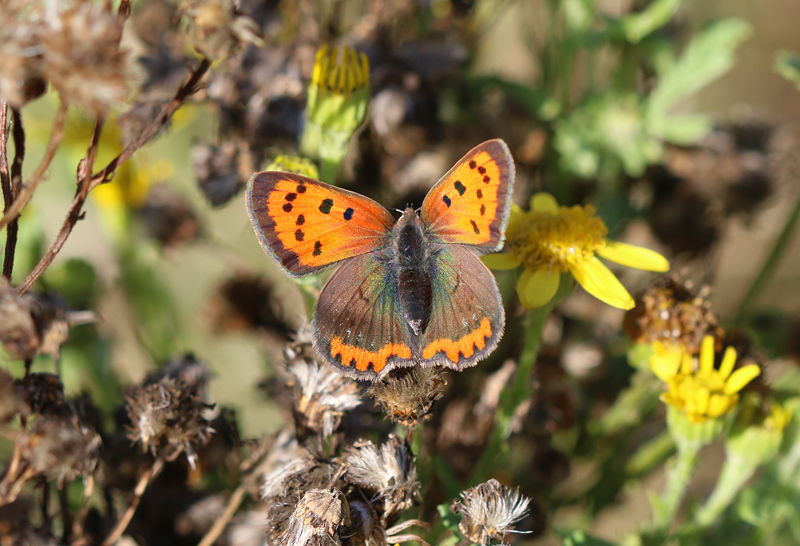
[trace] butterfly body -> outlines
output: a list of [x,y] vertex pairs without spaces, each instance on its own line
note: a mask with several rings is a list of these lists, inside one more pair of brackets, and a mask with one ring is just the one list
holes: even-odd
[[315,306],[313,327],[316,350],[326,361],[351,378],[375,381],[399,366],[444,366],[459,370],[475,364],[493,351],[504,330],[504,311],[495,279],[476,254],[499,249],[510,209],[509,195],[514,173],[510,152],[501,140],[482,143],[466,155],[428,194],[419,213],[409,207],[396,222],[385,208],[366,197],[297,175],[275,172],[256,173],[248,186],[248,211],[263,247],[290,275],[304,275],[341,261],[321,292]]

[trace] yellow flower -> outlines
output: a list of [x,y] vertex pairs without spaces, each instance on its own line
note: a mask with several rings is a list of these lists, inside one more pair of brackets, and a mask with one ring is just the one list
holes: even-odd
[[541,307],[551,300],[558,290],[561,274],[569,272],[586,291],[609,305],[624,309],[634,308],[634,300],[610,270],[599,260],[599,256],[628,267],[665,273],[669,268],[669,262],[661,255],[651,250],[610,240],[605,237],[608,231],[603,221],[594,215],[596,210],[591,206],[560,207],[552,195],[538,192],[531,199],[531,210],[527,213],[513,205],[506,233],[507,253],[491,254],[482,258],[490,269],[513,269],[523,264],[524,269],[516,286],[521,303],[527,308]]
[[370,90],[369,65],[365,54],[358,54],[351,48],[343,46],[341,50],[341,58],[336,47],[329,49],[327,44],[317,51],[311,82],[308,89],[307,114],[308,120],[324,130],[351,133],[361,125],[366,114]]
[[733,371],[737,356],[736,350],[730,346],[726,349],[719,369],[714,368],[715,353],[713,336],[705,336],[702,341],[698,367],[690,354],[681,347],[668,347],[656,341],[653,345],[655,352],[650,361],[653,372],[667,384],[668,390],[661,395],[661,400],[686,414],[689,420],[695,423],[700,423],[710,418],[717,418],[732,410],[738,403],[740,390],[761,373],[758,365],[750,364]]
[[302,175],[314,179],[319,179],[319,173],[315,164],[308,159],[303,157],[283,154],[276,156],[266,168],[267,171],[276,171],[287,172]]

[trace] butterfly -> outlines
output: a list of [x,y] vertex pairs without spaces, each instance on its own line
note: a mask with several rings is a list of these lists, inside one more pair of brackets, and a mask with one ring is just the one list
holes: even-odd
[[348,377],[376,382],[396,368],[415,366],[443,366],[460,371],[487,357],[495,348],[504,331],[504,310],[495,278],[477,255],[501,249],[510,211],[510,199],[515,173],[514,163],[507,145],[497,138],[476,146],[433,186],[425,198],[419,213],[408,207],[397,221],[385,207],[362,195],[296,174],[269,171],[253,174],[248,184],[246,199],[250,219],[263,248],[291,278],[307,275],[334,264],[340,264],[323,288],[316,302],[312,327],[315,348],[324,360]]

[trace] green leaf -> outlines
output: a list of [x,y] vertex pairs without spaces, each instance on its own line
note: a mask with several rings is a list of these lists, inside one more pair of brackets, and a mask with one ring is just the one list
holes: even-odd
[[711,129],[711,125],[707,116],[699,114],[687,114],[667,117],[664,123],[652,128],[650,132],[655,136],[659,136],[666,141],[679,145],[688,145],[694,143],[708,134]]
[[436,506],[444,527],[459,537],[461,536],[458,526],[461,518],[450,509],[450,504],[447,503]]
[[659,121],[666,123],[668,110],[679,100],[698,91],[730,70],[735,60],[733,51],[752,34],[751,27],[746,21],[736,18],[730,18],[718,22],[697,33],[686,48],[679,60],[673,65],[660,74],[659,82],[648,101],[647,117],[655,124]]
[[776,55],[774,66],[775,71],[786,79],[791,82],[800,90],[800,56],[792,52],[781,50]]
[[563,540],[562,545],[565,546],[615,546],[614,544],[587,534],[581,530],[561,530],[557,533],[561,535]]
[[637,43],[654,31],[663,26],[670,20],[677,11],[683,0],[654,0],[641,12],[629,15],[620,21],[623,34],[630,43]]

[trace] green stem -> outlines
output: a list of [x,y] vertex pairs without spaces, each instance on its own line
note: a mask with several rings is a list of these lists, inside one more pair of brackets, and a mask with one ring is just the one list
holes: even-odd
[[698,461],[699,447],[688,443],[679,446],[677,457],[668,472],[666,487],[655,512],[655,524],[657,528],[663,529],[669,526],[674,519],[695,469]]
[[754,473],[757,467],[748,458],[728,452],[722,471],[712,494],[703,506],[695,513],[695,524],[704,527],[711,526],[731,503],[744,484]]
[[637,451],[630,459],[625,467],[626,473],[630,476],[639,476],[648,472],[657,466],[675,451],[675,443],[669,431],[665,431],[640,447]]
[[544,306],[530,311],[527,320],[523,350],[519,359],[513,385],[503,391],[495,415],[494,428],[481,457],[468,481],[468,485],[474,485],[485,481],[503,462],[516,411],[521,404],[532,396],[533,391],[530,385],[530,379],[541,345],[542,332],[552,309],[573,291],[575,283],[571,275],[562,275],[559,289],[553,299]]
[[741,304],[737,313],[735,323],[741,323],[742,319],[758,293],[762,290],[765,282],[776,267],[795,228],[797,223],[800,218],[800,197],[798,197],[796,204],[785,225],[780,235],[774,245],[770,254]]

